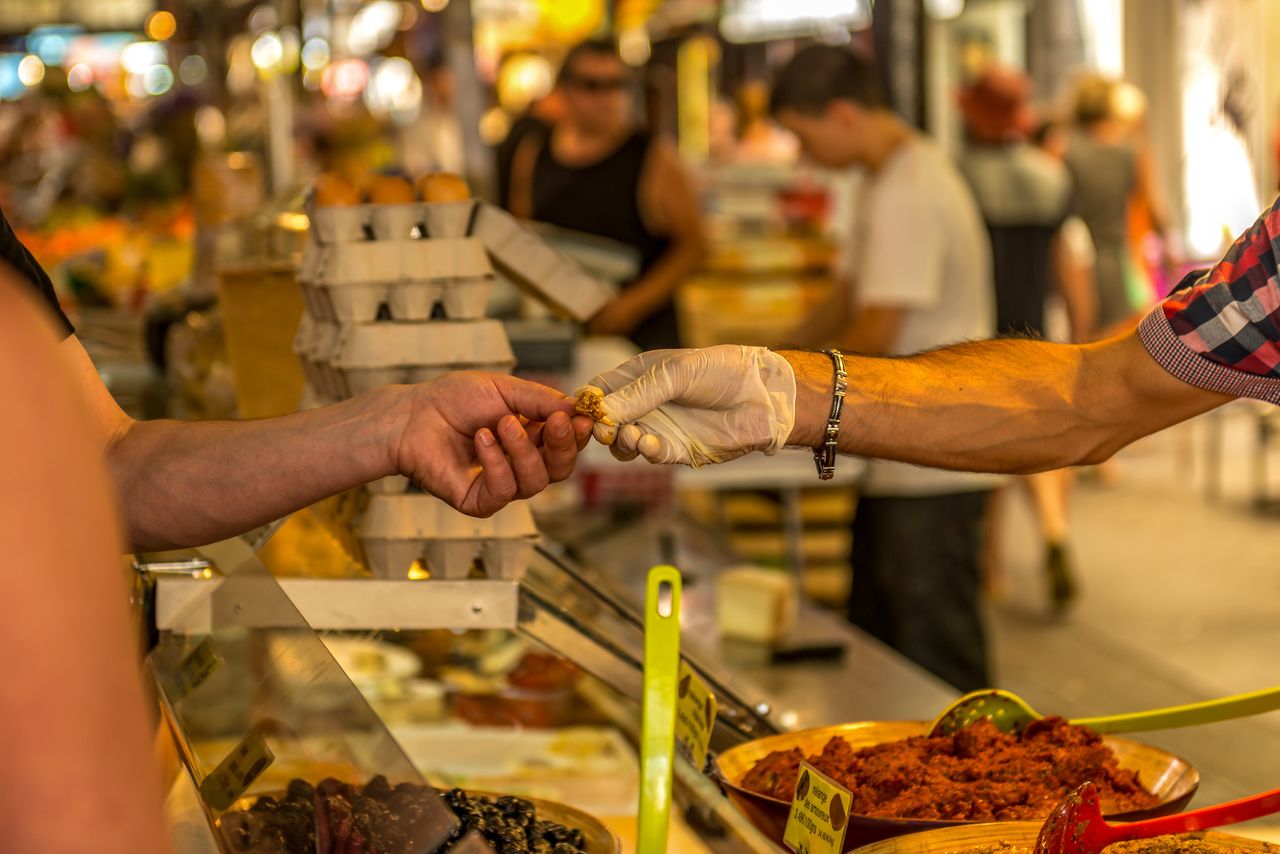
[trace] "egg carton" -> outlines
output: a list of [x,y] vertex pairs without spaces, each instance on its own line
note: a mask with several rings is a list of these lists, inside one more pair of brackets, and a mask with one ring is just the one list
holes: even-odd
[[435,321],[423,323],[386,322],[367,324],[337,325],[337,339],[331,352],[330,360],[335,367],[343,370],[403,367],[445,367],[458,364],[515,365],[515,357],[502,322],[495,320],[472,321]]
[[429,239],[473,237],[475,221],[479,213],[479,209],[484,203],[473,200],[458,202],[436,203],[421,203],[419,212],[420,236]]
[[615,289],[588,273],[568,257],[552,248],[541,238],[521,225],[511,214],[486,202],[473,200],[469,202],[422,204],[421,234],[431,239],[464,237],[479,238],[498,270],[519,286],[581,323],[587,321],[615,297]]
[[310,204],[307,211],[310,224],[310,232],[315,241],[320,244],[342,244],[367,240],[368,234],[366,227],[371,222],[373,205],[321,206]]
[[376,578],[401,579],[406,577],[414,562],[419,561],[429,569],[432,578],[451,580],[464,580],[469,577],[474,564],[479,561],[487,578],[518,581],[522,578],[528,566],[538,539],[536,537],[518,540],[491,541],[454,540],[420,541],[402,541],[365,538],[361,540],[370,570]]
[[410,282],[388,285],[366,284],[329,287],[308,282],[300,282],[303,300],[309,314],[316,319],[340,323],[371,323],[381,319],[410,322],[431,320],[438,304],[447,320],[477,320],[484,317],[494,282],[492,278],[478,280],[443,283],[438,281]]
[[369,206],[369,226],[375,240],[382,241],[392,241],[407,240],[417,236],[420,227],[422,206],[418,203],[404,203],[400,204],[377,204]]
[[320,319],[348,322],[373,322],[384,306],[392,319],[409,321],[428,320],[438,304],[448,319],[469,320],[483,317],[494,280],[494,272],[482,243],[475,239],[453,238],[449,239],[369,241],[328,246],[312,246],[304,253],[299,279],[308,312]]
[[304,313],[293,343],[294,352],[298,356],[304,377],[319,399],[334,401],[345,398],[347,394],[341,373],[332,365],[341,330],[337,324],[314,320],[308,313]]
[[409,239],[416,236],[443,237],[462,237],[468,235],[476,201],[441,203],[364,204],[345,206],[308,206],[308,215],[312,226],[311,233],[318,244],[335,245],[367,240],[371,234],[376,241]]
[[550,247],[538,236],[524,227],[509,213],[486,203],[479,202],[470,234],[482,240],[494,264],[500,272],[520,287],[546,302],[560,312],[580,322],[588,321],[615,297],[615,289],[587,272],[566,256]]
[[377,577],[403,578],[415,560],[422,560],[435,578],[459,579],[467,577],[474,562],[480,559],[489,578],[519,579],[523,574],[539,536],[529,506],[522,502],[512,503],[487,519],[477,519],[461,513],[430,495],[420,494],[382,495],[373,495],[357,527],[371,569]]

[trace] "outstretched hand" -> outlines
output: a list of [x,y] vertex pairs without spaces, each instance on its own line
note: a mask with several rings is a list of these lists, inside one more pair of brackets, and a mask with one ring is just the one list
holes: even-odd
[[609,423],[595,423],[594,434],[621,461],[641,455],[653,463],[696,466],[724,462],[757,450],[773,455],[785,445],[795,422],[796,381],[793,369],[783,357],[764,348],[724,345],[704,349],[651,351],[595,378],[591,384],[606,393],[601,406]]
[[410,406],[394,459],[399,473],[464,513],[481,518],[491,516],[513,500],[527,498],[572,475],[577,454],[590,438],[591,420],[573,414],[573,401],[554,389],[501,374],[458,372],[413,387]]

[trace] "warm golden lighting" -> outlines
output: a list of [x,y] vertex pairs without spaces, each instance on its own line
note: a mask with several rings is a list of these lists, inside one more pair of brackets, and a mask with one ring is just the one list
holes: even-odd
[[424,567],[420,561],[414,561],[408,572],[408,579],[413,580],[425,580],[430,578],[430,572]]
[[297,212],[286,212],[278,213],[276,220],[276,225],[282,229],[295,232],[304,232],[308,230],[309,226],[309,219],[305,213]]
[[176,19],[171,12],[163,10],[154,11],[147,19],[144,28],[148,37],[155,41],[163,41],[172,37],[176,32]]
[[550,35],[563,42],[573,42],[587,37],[601,25],[604,17],[604,5],[602,0],[540,0],[539,9],[541,22]]

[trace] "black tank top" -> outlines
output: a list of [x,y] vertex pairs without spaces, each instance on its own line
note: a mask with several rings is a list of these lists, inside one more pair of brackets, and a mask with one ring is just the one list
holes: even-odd
[[[648,230],[639,209],[639,184],[651,141],[648,134],[637,130],[616,151],[596,163],[572,167],[560,163],[552,154],[549,135],[544,137],[533,172],[532,217],[538,221],[615,240],[638,250],[640,258],[639,278],[643,276],[668,249],[671,240]],[[680,347],[674,302],[668,302],[642,321],[630,337],[642,350]]]

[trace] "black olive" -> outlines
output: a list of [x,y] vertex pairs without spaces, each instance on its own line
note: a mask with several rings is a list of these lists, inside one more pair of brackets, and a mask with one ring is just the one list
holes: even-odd
[[263,796],[256,799],[250,808],[252,812],[274,812],[277,808],[277,803],[272,797]]
[[387,778],[383,775],[375,775],[363,788],[362,794],[367,797],[376,799],[380,801],[386,801],[392,795],[392,790]]
[[287,789],[288,798],[294,800],[304,800],[310,802],[314,800],[314,788],[307,781],[300,779],[294,779],[289,782]]

